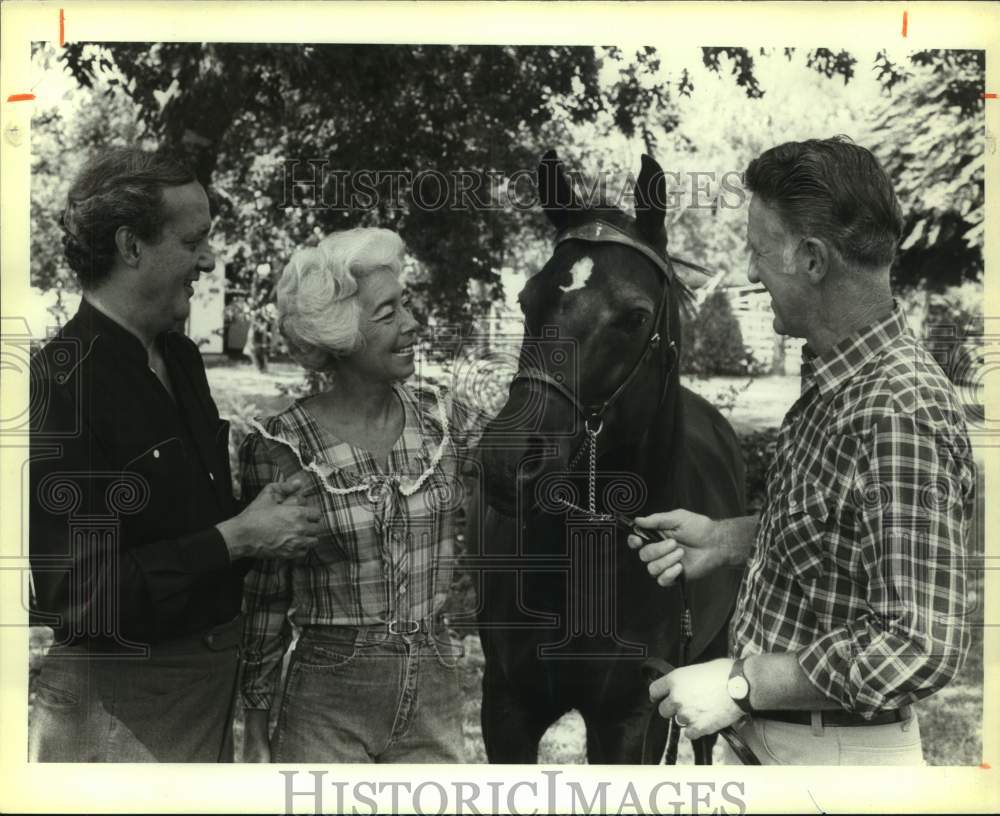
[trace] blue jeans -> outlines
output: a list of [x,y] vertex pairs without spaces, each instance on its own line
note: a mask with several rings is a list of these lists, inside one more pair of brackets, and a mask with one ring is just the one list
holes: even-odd
[[291,657],[272,747],[272,761],[282,763],[393,763],[460,763],[464,761],[461,691],[457,666],[463,650],[459,642],[443,633],[390,634],[384,626],[359,628],[323,626],[305,626]]
[[233,757],[232,730],[233,703],[236,686],[241,619],[237,617],[204,633],[153,644],[147,658],[119,659],[93,656],[83,647],[54,647],[42,660],[29,735],[29,762],[231,762]]

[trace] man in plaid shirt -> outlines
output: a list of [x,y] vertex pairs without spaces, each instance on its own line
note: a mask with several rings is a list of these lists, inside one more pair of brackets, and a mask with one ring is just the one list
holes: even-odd
[[745,182],[753,194],[748,215],[749,278],[769,290],[778,334],[805,338],[800,396],[784,418],[767,481],[766,505],[759,516],[715,521],[680,509],[640,520],[640,525],[668,533],[666,540],[640,547],[639,554],[661,585],[671,584],[683,571],[692,580],[716,568],[747,566],[730,627],[731,658],[679,669],[655,682],[649,690],[664,718],[674,717],[692,739],[732,724],[764,764],[922,764],[921,734],[910,704],[945,686],[960,669],[969,646],[965,553],[967,530],[973,511],[974,465],[960,401],[939,366],[911,333],[890,291],[890,268],[901,233],[901,213],[890,182],[870,152],[843,138],[780,145],[750,163]]

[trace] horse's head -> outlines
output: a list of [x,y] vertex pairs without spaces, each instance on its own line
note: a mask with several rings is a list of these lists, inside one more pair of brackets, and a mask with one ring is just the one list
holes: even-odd
[[636,218],[608,205],[582,208],[554,151],[549,151],[541,161],[538,176],[541,204],[557,232],[555,252],[541,270],[531,276],[518,296],[525,318],[525,337],[508,401],[483,436],[483,459],[489,483],[490,503],[510,514],[518,495],[534,503],[534,485],[548,472],[586,469],[586,461],[575,462],[589,431],[600,430],[601,456],[617,453],[626,460],[647,442],[656,416],[677,389],[677,364],[680,336],[678,294],[681,288],[666,250],[667,238],[664,226],[666,187],[663,171],[653,159],[645,155],[635,187]]

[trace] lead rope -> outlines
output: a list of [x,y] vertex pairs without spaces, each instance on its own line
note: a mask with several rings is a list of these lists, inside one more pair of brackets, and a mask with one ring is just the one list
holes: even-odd
[[[593,520],[609,517],[599,515],[596,510],[596,474],[597,438],[603,429],[603,419],[595,430],[586,424],[588,455],[588,514]],[[688,662],[693,635],[693,626],[691,610],[688,601],[686,579],[682,572],[678,582],[682,605],[681,634],[678,665],[685,666]],[[668,725],[667,745],[664,760],[667,765],[676,765],[679,744],[680,728],[672,717]],[[645,755],[648,750],[648,738],[654,724],[651,718],[646,728],[643,751]],[[561,502],[571,509],[583,510],[562,497]],[[582,447],[570,464],[571,469],[582,453]],[[650,714],[650,718],[659,717],[655,707]],[[658,756],[656,764],[660,764]]]
[[[758,766],[762,764],[759,758],[733,726],[726,726],[717,733],[727,741],[732,750],[740,760],[743,765],[752,766]],[[673,666],[660,658],[649,658],[644,662],[643,667],[648,676],[647,678],[650,683],[659,678],[668,674],[674,670]],[[642,755],[644,764],[659,764],[659,758],[653,755],[649,744],[651,729],[648,724],[643,740]],[[673,762],[668,764],[676,764],[676,755]],[[652,716],[657,716],[655,709]]]
[[[683,667],[687,665],[690,655],[690,648],[693,638],[693,622],[687,594],[686,576],[682,572],[678,581],[678,587],[682,604],[681,635],[678,658],[678,667]],[[672,717],[668,724],[668,736],[664,762],[668,765],[676,765],[681,728]],[[658,712],[654,709],[651,716],[658,716]]]

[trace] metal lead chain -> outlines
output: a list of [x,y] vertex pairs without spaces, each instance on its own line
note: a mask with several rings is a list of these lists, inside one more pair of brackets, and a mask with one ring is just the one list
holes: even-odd
[[597,436],[598,432],[592,431],[588,428],[587,432],[589,436],[589,462],[588,485],[588,510],[592,515],[596,515],[596,466]]

